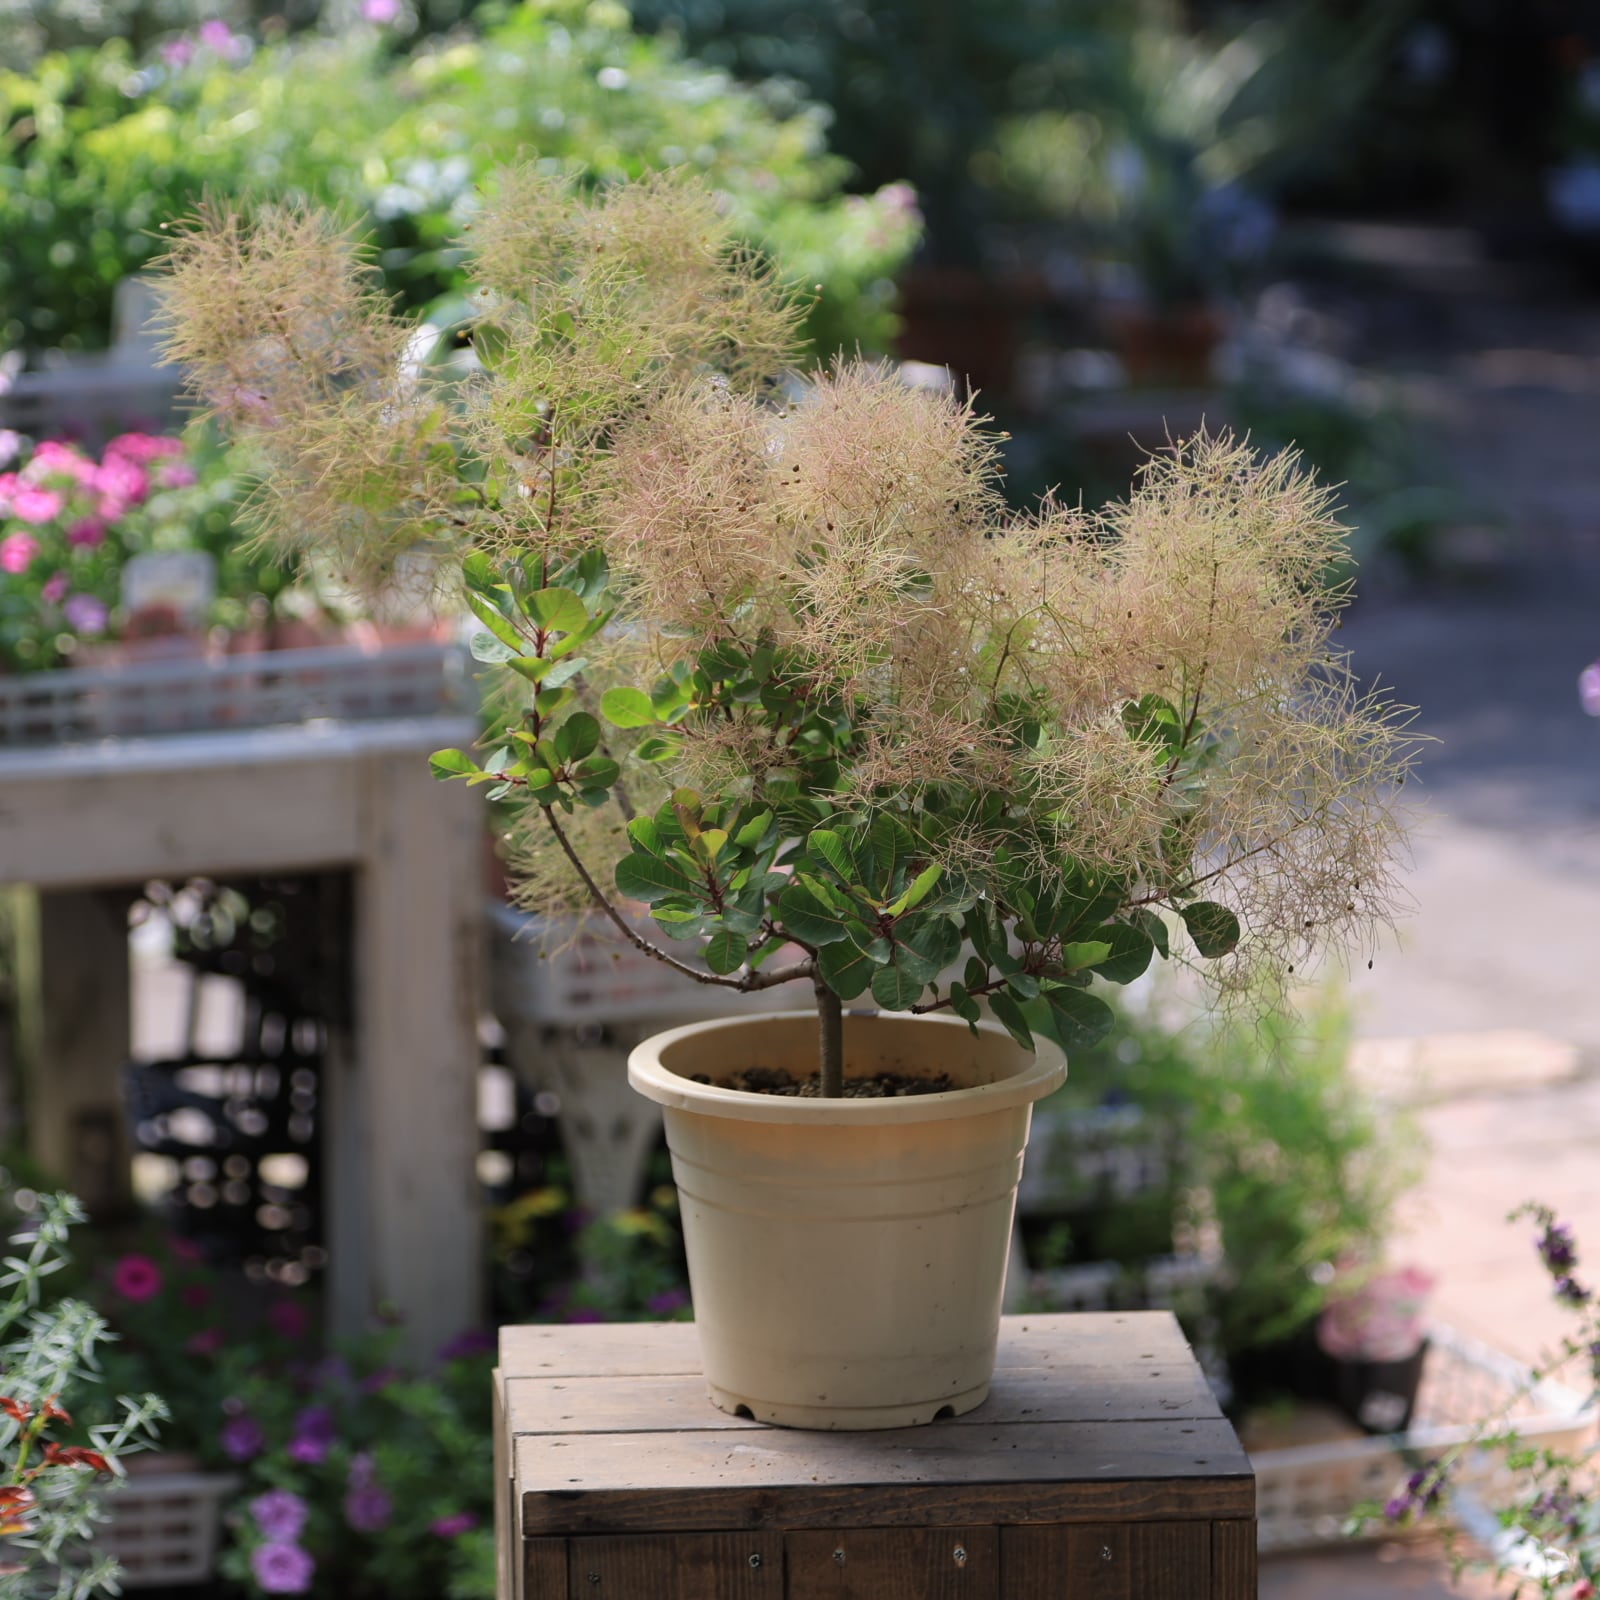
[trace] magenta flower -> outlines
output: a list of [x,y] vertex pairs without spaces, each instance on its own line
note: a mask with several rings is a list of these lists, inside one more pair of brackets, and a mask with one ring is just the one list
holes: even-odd
[[100,496],[98,508],[102,516],[114,519],[146,500],[150,487],[149,475],[143,466],[128,457],[108,451],[94,475],[92,485]]
[[298,1539],[308,1519],[309,1509],[304,1499],[290,1491],[281,1488],[268,1491],[252,1500],[249,1508],[258,1528],[268,1541],[292,1544]]
[[197,1332],[185,1342],[185,1353],[203,1357],[210,1357],[219,1353],[225,1342],[223,1330],[219,1327],[212,1327]]
[[229,1459],[237,1463],[249,1461],[259,1455],[266,1446],[266,1438],[260,1424],[248,1414],[243,1414],[231,1418],[223,1427],[219,1436],[220,1446]]
[[270,1327],[281,1337],[295,1340],[305,1337],[310,1327],[310,1318],[305,1306],[295,1301],[286,1299],[275,1302],[268,1310],[267,1317]]
[[430,1526],[430,1531],[438,1537],[449,1539],[456,1538],[478,1526],[480,1519],[474,1512],[462,1511],[438,1518]]
[[[154,1260],[143,1254],[128,1254],[119,1259],[113,1270],[112,1285],[114,1292],[126,1300],[137,1302],[148,1301],[160,1292],[163,1282],[161,1270]],[[74,600],[88,597],[75,596]],[[69,601],[69,620],[71,605]]]
[[363,0],[362,9],[363,18],[370,22],[382,25],[392,23],[398,18],[401,9],[399,0]]
[[292,1543],[268,1542],[257,1547],[251,1554],[252,1571],[261,1590],[268,1594],[302,1594],[308,1592],[315,1569],[315,1560],[306,1550]]
[[1600,660],[1584,669],[1578,680],[1580,700],[1584,711],[1592,717],[1600,717]]
[[201,44],[219,53],[226,53],[232,48],[234,35],[227,24],[219,19],[210,19],[199,25],[198,36]]
[[[104,633],[108,622],[108,610],[100,600],[88,594],[74,594],[67,599],[63,607],[64,615],[69,626],[77,633],[89,635]],[[149,1268],[156,1274],[159,1281],[159,1270],[152,1261]]]
[[44,583],[41,589],[41,596],[46,603],[54,605],[60,604],[70,588],[70,580],[67,572],[59,571]]
[[115,437],[105,446],[104,456],[119,456],[131,461],[144,463],[182,455],[185,447],[180,439],[167,435],[130,432]]
[[40,548],[39,541],[29,534],[17,532],[0,541],[0,569],[12,574],[21,574],[27,570]]
[[68,527],[67,538],[69,545],[78,548],[95,548],[105,540],[107,529],[105,521],[97,517],[86,517],[76,521]]

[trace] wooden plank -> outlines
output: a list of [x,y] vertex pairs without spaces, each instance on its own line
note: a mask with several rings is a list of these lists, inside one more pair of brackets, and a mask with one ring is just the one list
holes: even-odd
[[[527,1540],[523,1546],[520,1570],[521,1585],[516,1592],[515,1600],[566,1600],[568,1592],[568,1541],[560,1538],[541,1538]],[[501,1600],[511,1600],[506,1591],[500,1590]]]
[[659,1527],[728,1528],[860,1525],[861,1489],[872,1487],[873,1525],[1085,1520],[1130,1514],[1184,1518],[1242,1517],[1253,1513],[1254,1487],[1249,1464],[1226,1421],[1199,1418],[1189,1422],[1049,1423],[1017,1428],[947,1430],[912,1429],[878,1434],[822,1434],[763,1428],[732,1436],[727,1431],[550,1436],[524,1441],[516,1453],[524,1532],[644,1531]]
[[[1028,1369],[997,1373],[989,1400],[968,1414],[927,1425],[935,1438],[949,1430],[1051,1422],[1147,1420],[1154,1418],[1221,1418],[1217,1400],[1196,1366],[1154,1368],[1142,1362],[1138,1367],[1084,1366],[1052,1371]],[[669,1376],[518,1378],[507,1383],[508,1426],[515,1435],[624,1432],[649,1433],[715,1429],[744,1433],[765,1425],[716,1410],[699,1375],[684,1374]]]
[[785,1540],[788,1577],[787,1600],[1000,1600],[999,1536],[995,1526],[922,1529],[861,1529],[792,1531]]
[[1212,1600],[1211,1528],[1207,1523],[1150,1521],[1054,1527],[1009,1527],[1001,1529],[1001,1558],[1004,1594],[1019,1596],[1060,1595],[1075,1600]]
[[[500,1361],[507,1376],[658,1376],[701,1372],[698,1334],[692,1322],[564,1326],[560,1325],[507,1326],[500,1329]],[[1195,1362],[1175,1318],[1168,1312],[1054,1314],[1003,1317],[995,1371],[1133,1364],[1158,1370],[1178,1363],[1191,1368]]]
[[416,753],[369,757],[361,772],[362,854],[355,881],[356,1003],[353,1052],[329,1075],[328,1135],[338,1205],[331,1211],[329,1248],[334,1328],[345,1335],[365,1327],[386,1303],[403,1309],[402,1340],[412,1355],[422,1359],[480,1317],[481,1213],[477,1179],[478,959],[482,938],[480,884],[482,812],[478,799],[458,785],[439,784]]
[[1258,1592],[1258,1531],[1254,1519],[1215,1522],[1212,1526],[1212,1600],[1256,1600]]
[[33,897],[38,916],[31,944],[38,965],[27,1000],[28,1065],[27,1124],[31,1152],[51,1181],[71,1190],[97,1221],[114,1220],[131,1207],[131,1146],[120,1075],[130,1053],[131,992],[128,923],[133,890],[53,890]]
[[712,1600],[784,1600],[784,1557],[782,1536],[727,1533],[593,1537],[569,1541],[568,1600]]

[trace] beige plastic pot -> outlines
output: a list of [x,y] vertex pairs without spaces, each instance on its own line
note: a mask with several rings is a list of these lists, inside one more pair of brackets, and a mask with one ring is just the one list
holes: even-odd
[[754,1094],[705,1084],[748,1067],[782,1068],[802,1077],[815,1071],[818,1023],[810,1011],[713,1021],[673,1029],[644,1041],[629,1056],[629,1080],[637,1090],[662,1106],[682,1211],[693,1299],[711,1400],[721,1409],[788,1426],[837,1430],[894,1428],[968,1411],[984,1400],[992,1376],[1012,1217],[1033,1102],[1061,1085],[1067,1072],[1058,1052],[1035,1058],[995,1024],[981,1024],[976,1038],[959,1019],[849,1014],[844,1022],[847,1077],[892,1071],[950,1075],[958,1090],[912,1097],[820,1100]]

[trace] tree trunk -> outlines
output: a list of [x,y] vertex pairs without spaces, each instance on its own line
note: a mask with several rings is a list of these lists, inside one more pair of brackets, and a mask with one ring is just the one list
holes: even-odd
[[843,1048],[842,1001],[818,976],[815,983],[819,1020],[821,1095],[825,1098],[838,1098],[843,1096]]

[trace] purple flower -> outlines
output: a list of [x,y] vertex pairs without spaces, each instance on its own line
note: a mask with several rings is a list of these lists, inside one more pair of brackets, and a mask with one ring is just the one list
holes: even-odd
[[200,25],[198,32],[200,42],[207,47],[219,53],[226,53],[231,49],[233,42],[233,34],[227,24],[219,19],[210,19]]
[[646,1310],[655,1315],[664,1316],[672,1316],[686,1308],[690,1303],[689,1297],[685,1291],[676,1287],[651,1296],[646,1302]]
[[260,1454],[266,1445],[265,1434],[260,1424],[248,1414],[241,1414],[231,1418],[223,1427],[219,1437],[220,1446],[229,1459],[237,1463],[249,1461]]
[[359,1387],[365,1395],[381,1394],[392,1384],[405,1376],[403,1370],[397,1367],[385,1367],[371,1374],[362,1380]]
[[495,1350],[495,1335],[488,1330],[470,1329],[458,1334],[439,1348],[436,1358],[441,1362],[448,1362],[491,1353]]
[[319,1465],[326,1460],[331,1448],[329,1443],[315,1438],[298,1436],[291,1439],[286,1448],[286,1452],[292,1460],[304,1465]]
[[1578,680],[1580,700],[1584,711],[1592,717],[1600,717],[1600,660],[1584,669]]
[[301,1497],[285,1489],[273,1489],[250,1501],[250,1510],[258,1528],[268,1541],[292,1544],[298,1539],[309,1516],[309,1508]]
[[337,1436],[336,1418],[332,1410],[325,1406],[313,1406],[301,1411],[295,1418],[293,1435],[286,1450],[291,1458],[303,1464],[316,1465],[325,1461]]
[[392,1512],[392,1502],[389,1493],[375,1482],[350,1489],[345,1497],[343,1505],[346,1521],[351,1528],[359,1532],[377,1533],[387,1526]]
[[108,620],[108,611],[103,602],[93,596],[79,593],[69,596],[62,607],[65,619],[74,632],[82,634],[97,634],[105,631]]
[[450,1539],[456,1538],[478,1526],[480,1519],[474,1512],[462,1511],[438,1518],[430,1526],[430,1531],[438,1537]]
[[195,52],[194,42],[185,35],[166,41],[161,47],[160,53],[165,63],[174,68],[180,69],[188,65],[193,59]]
[[297,1545],[285,1542],[268,1542],[257,1547],[251,1554],[251,1566],[256,1580],[263,1592],[270,1594],[300,1594],[308,1592],[316,1564],[309,1553]]
[[1538,1242],[1538,1252],[1546,1267],[1553,1275],[1562,1276],[1569,1275],[1577,1263],[1576,1247],[1571,1228],[1566,1224],[1551,1222],[1546,1227]]
[[600,1311],[585,1307],[578,1307],[565,1312],[562,1317],[562,1321],[568,1324],[592,1324],[603,1323],[606,1319]]
[[1555,1298],[1561,1303],[1574,1307],[1580,1307],[1587,1303],[1592,1293],[1569,1275],[1564,1275],[1556,1279],[1554,1287]]

